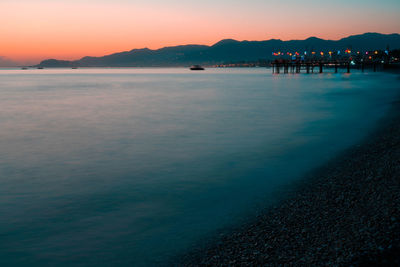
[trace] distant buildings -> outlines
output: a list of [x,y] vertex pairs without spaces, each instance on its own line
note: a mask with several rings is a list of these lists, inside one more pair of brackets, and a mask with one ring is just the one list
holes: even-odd
[[214,65],[214,67],[262,67],[269,66],[271,62],[311,62],[315,61],[334,62],[349,62],[352,64],[362,64],[360,63],[369,64],[380,63],[389,64],[400,63],[400,50],[396,50],[390,51],[389,49],[383,50],[357,51],[353,51],[349,48],[344,50],[312,51],[280,51],[272,52],[272,60],[262,59],[255,61],[248,61],[228,62],[221,64]]

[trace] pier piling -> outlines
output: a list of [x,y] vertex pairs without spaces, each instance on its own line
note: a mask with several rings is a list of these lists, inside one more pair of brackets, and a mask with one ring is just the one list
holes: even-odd
[[354,68],[363,72],[365,71],[366,63],[373,72],[377,72],[380,67],[384,65],[379,62],[372,62],[370,63],[362,61],[355,64],[354,62],[350,61],[304,61],[286,61],[282,60],[280,61],[275,61],[271,63],[272,73],[277,74],[281,73],[281,68],[283,68],[283,73],[287,74],[289,73],[294,74],[298,74],[302,72],[302,69],[305,69],[305,73],[309,74],[314,72],[314,68],[318,68],[318,73],[324,73],[324,67],[326,71],[334,68],[334,73],[338,73],[340,69],[345,69],[345,73],[351,73],[352,64]]

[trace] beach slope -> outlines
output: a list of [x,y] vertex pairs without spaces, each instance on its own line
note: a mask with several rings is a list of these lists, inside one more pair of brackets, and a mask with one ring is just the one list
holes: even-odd
[[209,265],[214,266],[242,266],[246,265],[267,266],[372,266],[377,264],[387,266],[400,266],[400,102],[396,102],[387,117],[381,121],[380,127],[361,144],[350,149],[305,179],[288,198],[275,207],[267,210],[252,223],[234,230],[231,234],[223,236],[205,248],[201,248],[183,258],[182,265],[189,266]]

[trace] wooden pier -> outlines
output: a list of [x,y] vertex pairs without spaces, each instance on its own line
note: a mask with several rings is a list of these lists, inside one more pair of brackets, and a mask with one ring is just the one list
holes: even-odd
[[383,64],[376,62],[366,64],[362,62],[357,64],[352,64],[351,62],[345,61],[340,62],[338,61],[333,62],[331,61],[312,61],[308,62],[296,61],[275,61],[271,63],[272,71],[275,74],[279,74],[283,72],[284,74],[293,73],[302,73],[302,69],[307,74],[318,72],[323,74],[326,69],[332,70],[336,73],[338,73],[339,69],[344,69],[346,73],[350,73],[352,69],[361,69],[362,72],[364,72],[366,68],[371,69],[376,72],[378,68],[381,68]]

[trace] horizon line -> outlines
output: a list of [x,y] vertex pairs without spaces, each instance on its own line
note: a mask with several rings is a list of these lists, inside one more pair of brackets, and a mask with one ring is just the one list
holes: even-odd
[[42,59],[37,59],[40,61],[36,63],[27,64],[23,64],[22,61],[18,61],[11,59],[6,56],[1,56],[0,54],[0,58],[8,62],[13,63],[9,66],[0,66],[1,67],[9,67],[33,65],[37,65],[46,60],[73,61],[77,61],[89,57],[101,57],[113,55],[113,54],[130,52],[134,50],[142,50],[146,49],[152,51],[157,51],[165,48],[169,48],[187,46],[200,46],[211,47],[223,41],[230,40],[238,42],[262,42],[275,41],[273,40],[285,42],[296,41],[305,41],[309,39],[314,38],[326,41],[338,41],[355,36],[370,34],[391,35],[400,35],[400,32],[385,33],[375,32],[363,32],[365,33],[354,34],[348,35],[341,38],[335,39],[326,39],[315,36],[311,36],[300,39],[279,39],[274,38],[266,39],[254,40],[242,39],[224,38],[210,44],[189,43],[164,46],[162,46],[155,48],[150,48],[146,46],[139,48],[134,48],[129,50],[109,52],[99,56],[92,56],[88,55],[73,59],[67,59],[51,57],[46,58]]

